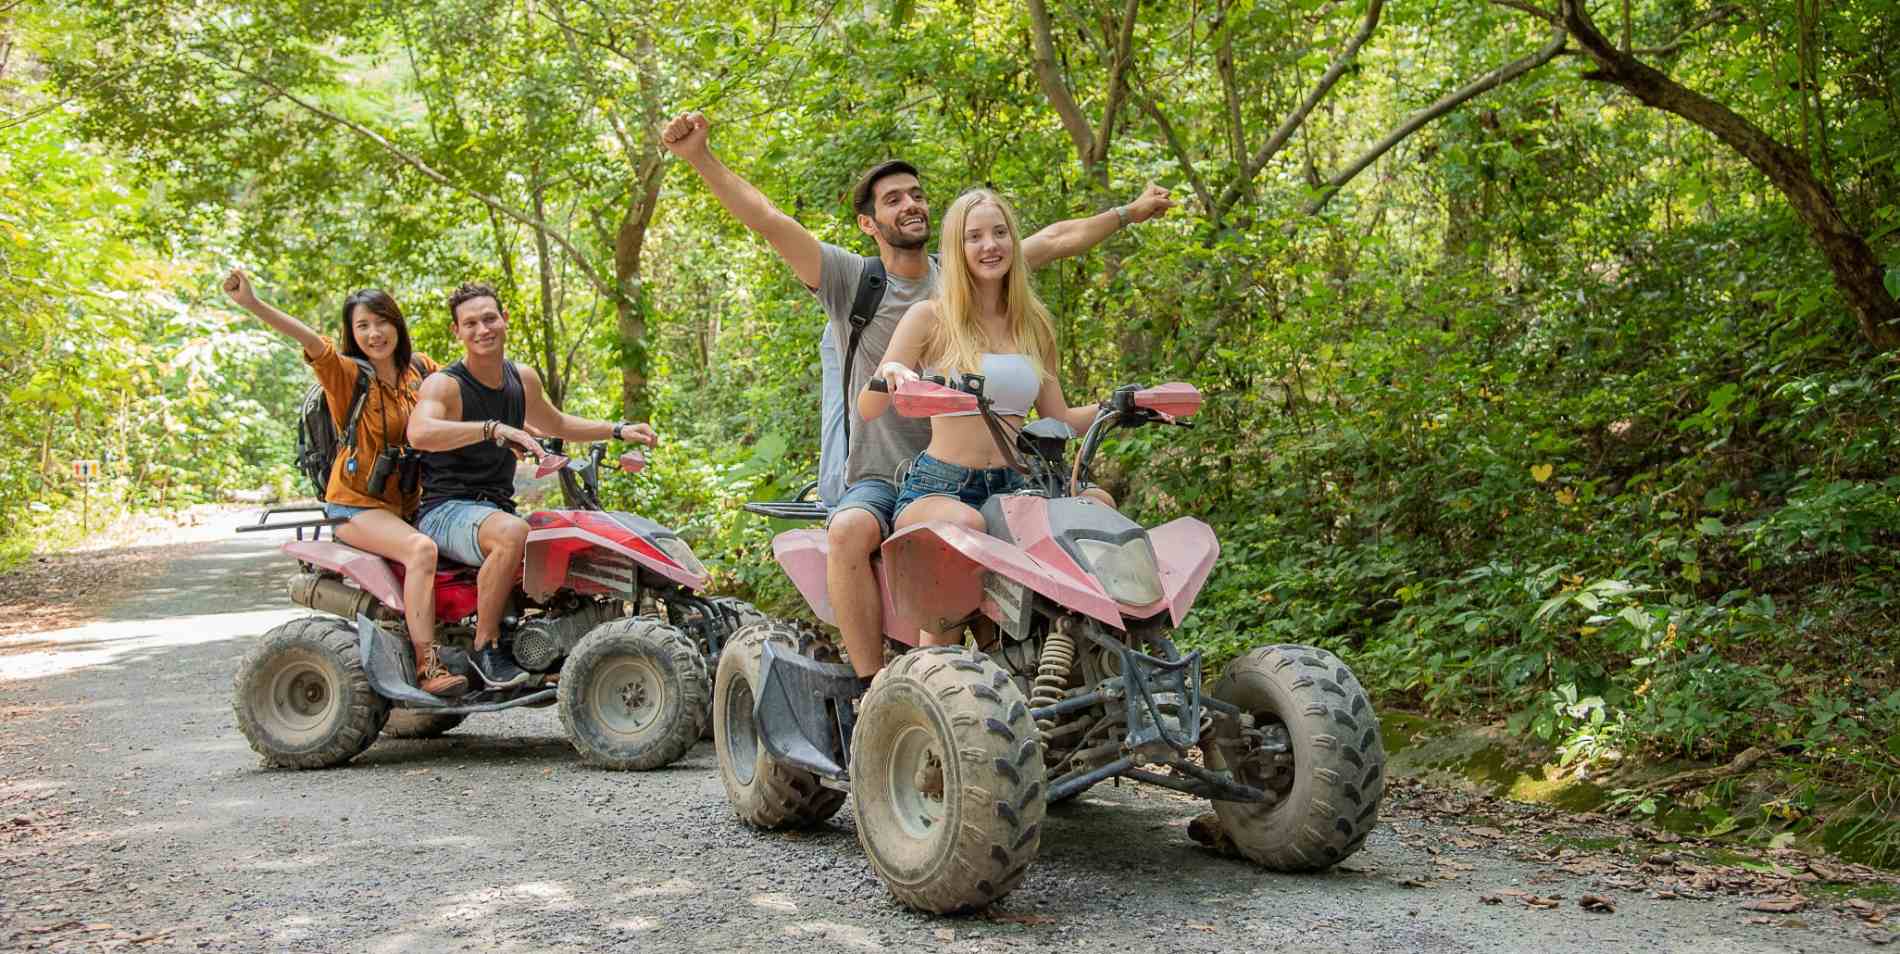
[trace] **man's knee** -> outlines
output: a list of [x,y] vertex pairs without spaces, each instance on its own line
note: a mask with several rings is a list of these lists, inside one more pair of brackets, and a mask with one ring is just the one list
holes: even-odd
[[499,512],[490,516],[483,525],[481,535],[485,554],[523,550],[530,528],[526,521],[514,515]]
[[834,515],[827,530],[828,545],[831,553],[841,555],[867,556],[878,548],[883,536],[882,526],[875,515],[861,508],[849,508]]

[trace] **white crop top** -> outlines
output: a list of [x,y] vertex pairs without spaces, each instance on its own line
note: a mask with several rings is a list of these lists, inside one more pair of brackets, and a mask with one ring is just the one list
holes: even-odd
[[[983,353],[981,357],[982,374],[984,378],[984,396],[991,401],[994,412],[1004,416],[1026,416],[1041,390],[1041,380],[1034,367],[1025,355],[1017,353]],[[975,416],[976,410],[939,415],[944,417]],[[958,380],[959,375],[949,375],[952,381]]]

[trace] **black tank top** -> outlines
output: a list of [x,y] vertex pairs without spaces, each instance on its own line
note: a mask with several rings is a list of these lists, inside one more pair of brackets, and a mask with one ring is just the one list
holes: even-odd
[[[477,500],[514,513],[514,477],[517,460],[511,450],[484,440],[449,451],[421,453],[423,492],[416,519],[440,504],[452,500]],[[514,427],[522,427],[525,420],[525,394],[515,363],[503,361],[503,384],[500,390],[489,388],[476,379],[461,360],[441,370],[457,380],[460,387],[462,422],[496,420]]]

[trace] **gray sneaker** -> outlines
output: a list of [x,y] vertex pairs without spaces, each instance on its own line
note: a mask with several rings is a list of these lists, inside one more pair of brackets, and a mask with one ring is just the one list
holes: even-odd
[[469,663],[488,688],[495,689],[509,688],[520,685],[530,679],[530,674],[516,665],[509,657],[493,645],[470,654]]

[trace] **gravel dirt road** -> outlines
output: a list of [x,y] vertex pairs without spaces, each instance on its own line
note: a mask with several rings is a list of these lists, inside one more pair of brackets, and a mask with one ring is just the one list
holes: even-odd
[[[0,636],[0,950],[421,951],[937,950],[1234,951],[1854,951],[1886,940],[1886,902],[1855,901],[1827,882],[1874,876],[1794,854],[1718,864],[1687,845],[1651,845],[1611,820],[1579,820],[1397,782],[1380,828],[1349,864],[1319,877],[1271,875],[1190,842],[1186,825],[1206,804],[1162,792],[1104,786],[1049,816],[1040,857],[1023,886],[985,916],[931,919],[897,907],[862,860],[849,809],[810,833],[758,833],[739,826],[728,808],[709,743],[669,769],[643,774],[604,773],[579,767],[551,708],[480,715],[437,741],[381,740],[350,767],[317,773],[263,770],[236,728],[228,696],[237,661],[259,633],[302,612],[285,601],[277,540],[230,537],[195,545],[122,595],[102,618],[78,628]],[[1612,912],[1586,910],[1584,896],[1598,896]]]

